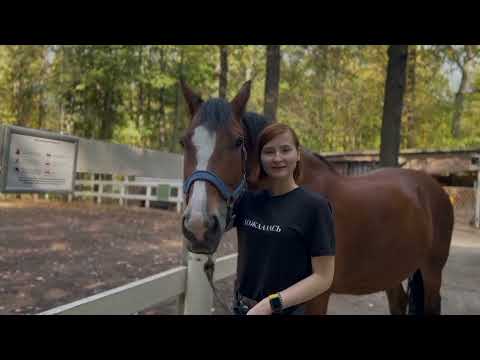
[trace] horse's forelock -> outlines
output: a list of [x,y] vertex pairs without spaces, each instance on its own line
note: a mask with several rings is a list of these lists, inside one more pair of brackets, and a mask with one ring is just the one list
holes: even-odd
[[202,105],[199,111],[198,118],[199,124],[204,126],[211,131],[215,131],[220,128],[230,125],[233,115],[233,111],[232,107],[229,102],[223,99],[214,98],[207,101]]

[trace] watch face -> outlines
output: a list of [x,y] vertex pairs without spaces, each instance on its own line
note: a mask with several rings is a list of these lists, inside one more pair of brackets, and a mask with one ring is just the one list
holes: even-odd
[[271,306],[273,311],[281,311],[282,307],[282,304],[280,298],[278,296],[270,299]]

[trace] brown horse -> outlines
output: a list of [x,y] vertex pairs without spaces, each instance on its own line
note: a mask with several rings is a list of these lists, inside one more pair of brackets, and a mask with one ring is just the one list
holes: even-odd
[[[300,185],[310,190],[321,193],[331,201],[335,210],[335,224],[337,247],[335,272],[333,284],[329,291],[307,303],[307,314],[326,314],[330,293],[362,295],[386,290],[391,314],[405,314],[408,306],[409,313],[424,314],[440,314],[441,308],[440,292],[443,268],[448,258],[453,227],[453,209],[448,197],[440,185],[431,177],[425,173],[403,169],[389,168],[374,171],[362,176],[349,177],[338,174],[328,160],[303,148],[304,176]],[[247,82],[231,103],[220,99],[211,99],[205,102],[182,82],[182,87],[192,118],[189,126],[181,142],[184,147],[184,164],[186,205],[182,224],[190,252],[211,254],[215,252],[222,236],[231,221],[231,206],[238,196],[245,174],[247,179],[254,160],[254,148],[257,135],[269,123],[266,118],[257,114],[244,112],[250,95],[250,82]],[[247,181],[249,189],[260,189],[263,185]],[[407,296],[401,281],[409,279]],[[239,258],[248,254],[238,253]]]

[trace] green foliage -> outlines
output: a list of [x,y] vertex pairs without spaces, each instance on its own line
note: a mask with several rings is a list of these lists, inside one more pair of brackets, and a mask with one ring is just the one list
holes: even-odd
[[[72,134],[167,151],[179,151],[178,139],[188,123],[189,117],[177,82],[182,77],[205,98],[217,96],[220,70],[218,45],[63,45],[59,46],[33,45],[29,46],[0,46],[0,121],[31,127],[40,127]],[[341,152],[379,149],[387,59],[387,46],[347,45],[281,45],[282,57],[278,120],[293,125],[305,146],[319,152]],[[455,89],[451,87],[445,64],[454,62],[456,49],[449,46],[417,46],[414,128],[415,143],[418,148],[465,148],[480,147],[480,73],[477,68],[479,62],[472,61],[473,82],[465,96],[462,117],[462,137],[452,138],[451,125],[454,108]],[[246,80],[254,79],[248,111],[263,112],[265,73],[265,45],[230,45],[227,98],[232,99]],[[402,137],[402,148],[406,148],[406,139]]]

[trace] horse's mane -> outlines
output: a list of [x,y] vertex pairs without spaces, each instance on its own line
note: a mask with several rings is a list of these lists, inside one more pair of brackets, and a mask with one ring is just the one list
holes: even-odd
[[270,118],[260,114],[252,112],[246,112],[243,117],[243,123],[246,128],[247,132],[251,145],[255,145],[256,142],[262,130],[268,125],[273,122]]
[[327,160],[326,158],[321,155],[317,153],[312,153],[312,154],[323,162],[330,170],[336,174],[340,174],[338,172],[332,164],[332,163]]

